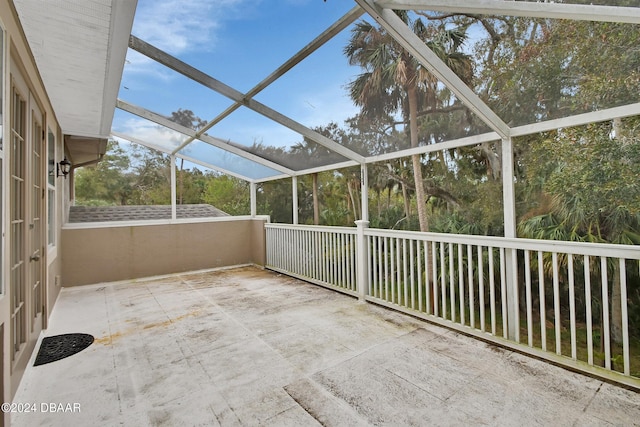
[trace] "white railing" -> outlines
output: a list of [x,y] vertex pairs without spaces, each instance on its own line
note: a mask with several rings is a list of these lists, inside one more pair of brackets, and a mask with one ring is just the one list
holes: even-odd
[[[396,231],[362,228],[359,235],[356,228],[296,226],[267,224],[267,267],[314,282],[334,286],[367,300],[399,310],[560,363],[599,375],[613,375],[614,379],[640,387],[640,339],[629,334],[629,309],[633,308],[636,316],[640,308],[630,307],[627,296],[630,291],[640,292],[640,247],[635,246],[582,243]],[[365,261],[364,278],[355,277],[357,259]],[[358,242],[367,254],[358,259]]]
[[267,249],[266,264],[267,268],[301,278],[308,281],[335,289],[352,295],[356,295],[356,229],[345,227],[317,227],[282,224],[265,224],[266,232],[266,245]]

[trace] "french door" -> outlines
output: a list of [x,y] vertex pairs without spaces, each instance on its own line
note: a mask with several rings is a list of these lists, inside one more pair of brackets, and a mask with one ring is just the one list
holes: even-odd
[[42,114],[26,85],[17,72],[12,72],[12,78],[10,116],[11,131],[10,148],[10,233],[9,237],[11,254],[10,259],[10,289],[12,302],[11,325],[12,361],[14,365],[24,363],[31,351],[23,351],[34,344],[43,326],[45,297],[44,274],[44,235],[43,212],[45,192],[44,188],[44,138]]

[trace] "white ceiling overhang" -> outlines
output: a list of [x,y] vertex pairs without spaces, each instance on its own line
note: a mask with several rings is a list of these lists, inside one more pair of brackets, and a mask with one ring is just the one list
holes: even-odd
[[137,0],[13,0],[51,103],[64,134],[84,137],[103,138],[109,137],[130,34],[133,23]]

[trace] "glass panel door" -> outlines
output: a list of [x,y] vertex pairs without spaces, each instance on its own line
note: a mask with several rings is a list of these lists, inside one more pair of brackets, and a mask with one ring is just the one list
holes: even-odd
[[30,185],[31,201],[29,222],[30,243],[29,252],[29,267],[30,271],[29,280],[31,284],[31,297],[32,303],[31,310],[33,319],[31,332],[39,332],[42,326],[43,300],[44,288],[43,284],[44,234],[45,226],[43,222],[43,212],[45,192],[45,184],[43,171],[45,167],[44,160],[44,133],[41,113],[34,102],[31,102],[31,119],[30,150],[31,154],[30,171]]
[[25,189],[26,167],[25,163],[26,143],[26,99],[19,91],[17,87],[13,85],[11,97],[11,127],[10,198],[11,202],[10,217],[10,237],[11,247],[10,266],[11,270],[10,277],[10,288],[12,299],[11,334],[12,338],[12,361],[16,360],[18,354],[27,340],[27,328],[25,274],[25,254],[24,245],[26,233],[25,220]]

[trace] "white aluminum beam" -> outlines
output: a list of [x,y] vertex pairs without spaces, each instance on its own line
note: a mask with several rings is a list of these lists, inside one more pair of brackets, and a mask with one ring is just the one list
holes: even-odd
[[510,132],[509,126],[492,110],[430,49],[426,45],[392,10],[382,8],[371,0],[354,0],[374,19],[399,43],[426,68],[441,81],[466,105],[484,122],[502,138],[509,137]]
[[293,177],[292,178],[292,218],[293,224],[298,224],[299,219],[298,210],[298,180],[296,176],[295,176]]
[[170,177],[171,184],[171,210],[172,214],[171,218],[174,222],[177,218],[177,187],[176,182],[177,184],[176,173],[176,156],[172,154],[170,157],[171,166],[170,164],[171,178]]
[[257,214],[257,185],[255,182],[251,182],[250,185],[250,216],[254,218]]
[[367,164],[361,164],[361,220],[368,223],[365,225],[368,225],[369,218],[368,195],[369,194],[368,177]]
[[413,148],[367,157],[367,163],[373,163],[407,157],[418,154],[423,154],[462,147],[480,144],[486,142],[497,141],[501,139],[499,135],[495,132],[490,132],[488,133],[472,136],[462,138]]
[[459,0],[378,0],[374,2],[379,6],[386,9],[407,10],[420,10],[453,13],[460,13],[486,15],[501,15],[559,19],[597,21],[631,23],[640,24],[640,7],[627,7],[569,4],[545,2],[519,1],[491,0],[467,0],[463,2]]
[[274,121],[347,158],[360,163],[364,162],[364,157],[341,145],[261,103],[246,97],[240,92],[197,69],[132,35],[130,38],[129,47],[165,66],[221,94]]
[[[294,171],[279,164],[263,158],[224,141],[218,138],[203,134],[198,139],[213,146],[277,171],[289,175],[295,175]],[[134,105],[122,100],[118,99],[116,107],[128,112],[180,133],[188,137],[194,137],[197,133],[195,130],[181,125],[170,120],[166,117],[139,106]],[[175,149],[168,154],[178,154],[178,150]],[[181,147],[186,145],[182,143]]]
[[[338,170],[350,167],[359,166],[360,164],[356,162],[352,161],[347,161],[340,163],[336,163],[324,166],[320,166],[313,168],[296,171],[294,175],[292,175],[296,177],[308,175],[314,173],[319,173]],[[254,180],[259,183],[273,181],[278,179],[291,178],[291,176],[283,176],[277,177],[267,177]]]
[[[513,142],[511,138],[506,138],[502,140],[502,169],[503,191],[503,213],[504,235],[507,238],[517,238],[517,221],[515,205],[515,183]],[[508,337],[513,340],[519,341],[518,287],[517,282],[518,272],[517,257],[516,250],[510,249],[505,250],[505,258],[507,297],[507,308]]]
[[611,108],[552,120],[511,128],[511,133],[512,137],[533,134],[553,130],[590,124],[615,119],[640,115],[640,103],[636,103],[618,107]]

